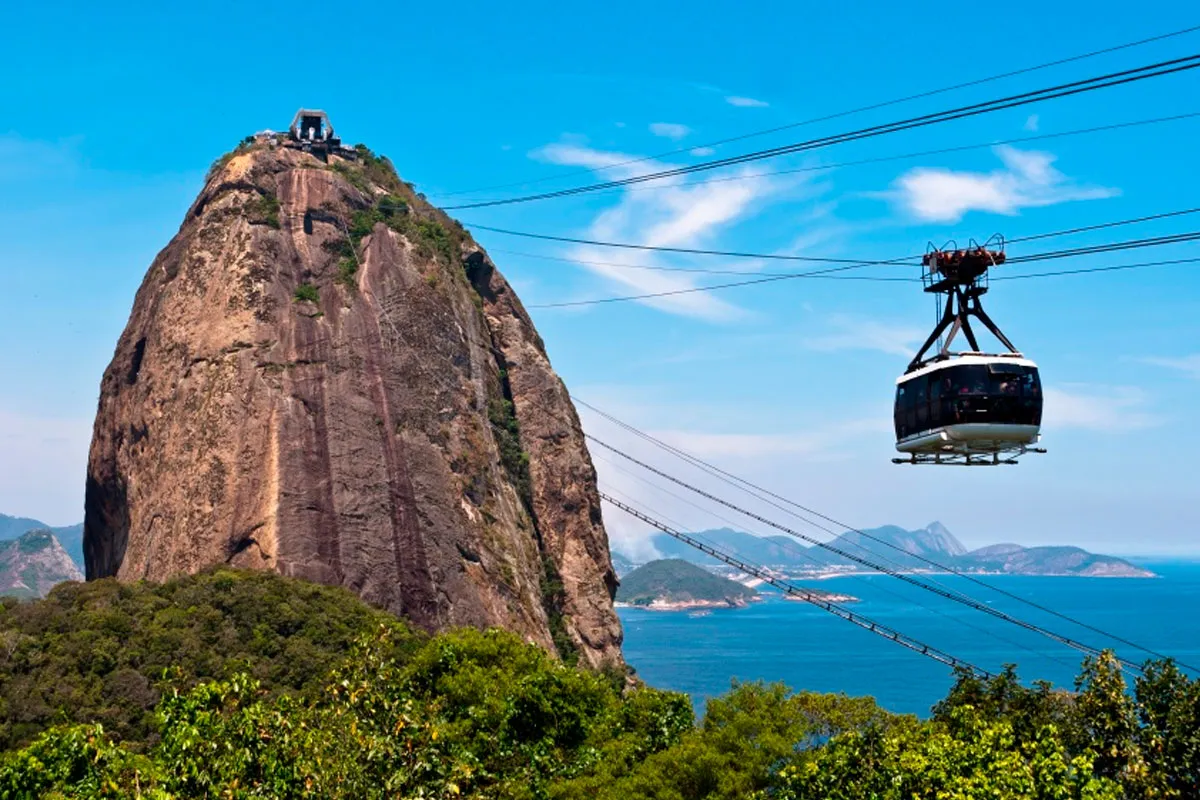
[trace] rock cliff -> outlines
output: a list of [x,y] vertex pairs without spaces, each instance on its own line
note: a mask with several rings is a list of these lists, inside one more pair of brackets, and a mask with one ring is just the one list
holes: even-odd
[[217,563],[265,569],[345,587],[429,630],[461,625],[502,626],[592,666],[620,660],[621,629],[611,603],[616,586],[591,463],[574,408],[519,300],[486,254],[461,227],[400,181],[390,163],[360,146],[356,157],[322,156],[262,142],[243,146],[216,164],[176,236],[155,259],[137,294],[130,319],[104,377],[88,467],[84,542],[87,576],[159,580]]

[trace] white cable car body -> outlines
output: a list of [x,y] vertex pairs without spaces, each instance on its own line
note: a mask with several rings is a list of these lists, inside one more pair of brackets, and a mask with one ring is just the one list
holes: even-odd
[[[894,418],[896,449],[906,457],[893,459],[894,463],[980,465],[1015,464],[1017,455],[1045,451],[1038,448],[1043,404],[1042,389],[1037,365],[1019,352],[982,309],[979,298],[987,291],[987,268],[1004,262],[1003,242],[999,251],[973,244],[965,250],[931,250],[924,259],[925,292],[946,295],[944,310],[937,326],[912,360],[905,373],[897,379]],[[1009,351],[995,354],[981,352],[969,319],[975,316]],[[957,334],[962,333],[972,349],[961,353],[950,350]],[[945,333],[946,338],[932,356],[925,357]]]

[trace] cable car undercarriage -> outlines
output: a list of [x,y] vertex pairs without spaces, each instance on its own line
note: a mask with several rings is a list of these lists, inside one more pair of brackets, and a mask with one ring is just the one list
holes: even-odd
[[[898,451],[906,456],[892,459],[896,464],[992,465],[1015,464],[1024,453],[1045,453],[1038,446],[1043,400],[1037,365],[1023,356],[981,307],[980,297],[987,292],[987,268],[1004,262],[1003,240],[996,236],[997,250],[972,242],[966,249],[929,249],[923,259],[924,292],[946,296],[941,319],[896,383],[895,425]],[[973,316],[1007,349],[1005,353],[983,353],[970,322]],[[961,332],[971,350],[953,352],[952,345]],[[945,339],[931,357],[927,355],[944,335]]]

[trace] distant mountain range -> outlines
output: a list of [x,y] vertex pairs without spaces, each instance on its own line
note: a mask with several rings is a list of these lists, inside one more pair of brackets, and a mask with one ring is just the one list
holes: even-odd
[[25,598],[36,598],[45,596],[53,586],[64,581],[83,580],[83,575],[78,566],[69,556],[49,529],[27,531],[14,540],[0,542],[0,594]]
[[[923,528],[909,531],[897,526],[886,526],[859,532],[847,532],[830,541],[830,545],[851,554],[907,570],[937,570],[922,559],[929,559],[956,570],[970,573],[1102,577],[1154,577],[1154,573],[1119,558],[1091,553],[1078,547],[1064,546],[1025,547],[1015,544],[997,544],[970,551],[941,523],[935,522]],[[761,537],[727,528],[699,532],[695,535],[722,549],[762,565],[802,572],[826,574],[865,569],[843,556],[784,535]],[[666,558],[680,558],[695,564],[711,566],[720,562],[664,534],[659,534],[652,541],[657,551]]]
[[62,527],[53,527],[34,519],[15,517],[0,514],[0,542],[16,539],[26,532],[34,530],[48,530],[52,531],[60,544],[80,570],[84,570],[84,561],[82,544],[83,528],[83,523]]

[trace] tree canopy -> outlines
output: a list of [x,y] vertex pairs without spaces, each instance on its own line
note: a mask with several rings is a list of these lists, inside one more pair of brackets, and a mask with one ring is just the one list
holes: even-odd
[[[572,666],[507,632],[464,630],[422,637],[344,593],[278,577],[223,569],[164,586],[63,587],[44,602],[4,605],[3,696],[46,662],[68,689],[40,695],[55,700],[58,725],[19,723],[7,698],[0,717],[11,740],[37,727],[30,741],[0,757],[0,798],[494,798],[506,800],[798,800],[870,798],[1101,800],[1197,797],[1200,762],[1200,685],[1169,662],[1152,662],[1130,687],[1112,654],[1084,661],[1074,692],[1020,683],[1013,667],[986,681],[964,673],[927,720],[886,712],[870,699],[792,691],[780,684],[735,683],[726,695],[712,699],[698,722],[685,695],[648,688],[619,671],[599,673]],[[104,691],[115,671],[157,670],[164,661],[175,664],[150,681],[155,696],[117,699]],[[73,649],[108,640],[86,638],[85,630],[116,631],[123,651],[100,660]],[[172,659],[159,637],[190,642]],[[309,652],[308,660],[283,665],[295,652]],[[312,650],[295,650],[293,637]]]

